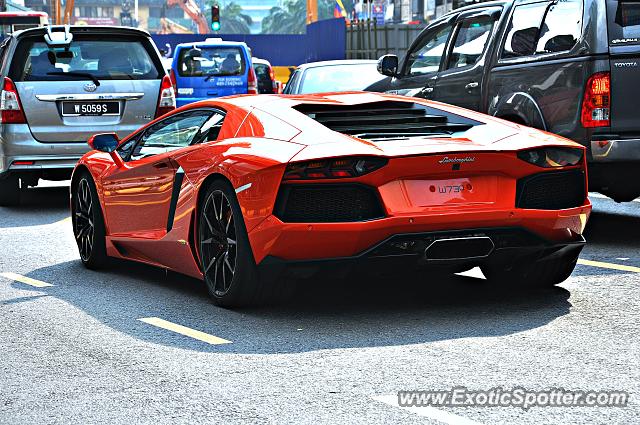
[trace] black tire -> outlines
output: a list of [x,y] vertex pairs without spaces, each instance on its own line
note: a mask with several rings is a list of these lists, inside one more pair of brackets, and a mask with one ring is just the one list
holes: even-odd
[[281,280],[267,283],[260,280],[252,250],[248,238],[242,213],[232,186],[224,180],[215,180],[204,188],[198,212],[197,243],[205,283],[209,294],[215,305],[228,308],[265,304],[285,298],[287,294],[283,289],[288,282]]
[[503,266],[491,266],[482,267],[482,271],[489,282],[510,287],[536,287],[540,288],[551,287],[561,283],[568,279],[577,264],[578,254],[568,254],[564,256],[554,259],[515,265]]
[[0,180],[0,206],[16,206],[20,204],[20,184],[18,176],[8,176]]
[[78,247],[81,260],[85,267],[92,269],[98,269],[102,267],[107,263],[108,259],[106,252],[106,234],[104,220],[95,185],[91,176],[86,172],[81,174],[75,183],[72,188],[72,220],[74,236]]

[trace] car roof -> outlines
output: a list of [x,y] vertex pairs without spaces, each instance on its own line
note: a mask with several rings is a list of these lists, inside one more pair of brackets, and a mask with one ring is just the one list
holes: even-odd
[[298,66],[298,69],[302,69],[302,70],[310,68],[330,66],[345,65],[375,64],[377,64],[377,60],[332,60],[330,61],[321,61],[302,64]]
[[220,39],[208,39],[203,41],[186,43],[181,43],[176,46],[176,49],[190,47],[195,46],[199,47],[210,46],[227,46],[240,47],[247,48],[247,44],[244,42],[231,41],[227,41]]
[[252,61],[255,64],[262,64],[271,66],[270,62],[264,59],[258,58],[253,56]]
[[[109,26],[87,25],[73,25],[68,26],[71,33],[79,34],[82,33],[113,34],[124,34],[137,35],[146,37],[150,37],[150,35],[147,31],[131,27]],[[36,27],[17,31],[12,33],[12,37],[21,37],[35,35],[43,35],[47,33],[47,28],[51,28],[53,30],[58,31],[64,28],[66,26],[58,25],[54,25],[50,26]]]
[[494,6],[502,6],[509,5],[523,1],[533,1],[531,0],[495,0],[491,1],[475,3],[453,10],[442,16],[428,25],[429,28],[434,23],[443,21],[448,19],[452,16],[464,12],[471,10],[487,8]]

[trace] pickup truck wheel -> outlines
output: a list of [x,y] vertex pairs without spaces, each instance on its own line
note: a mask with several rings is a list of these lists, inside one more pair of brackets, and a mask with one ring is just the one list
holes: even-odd
[[3,179],[0,179],[0,206],[12,206],[19,205],[20,201],[20,189],[19,178],[16,176],[9,176]]

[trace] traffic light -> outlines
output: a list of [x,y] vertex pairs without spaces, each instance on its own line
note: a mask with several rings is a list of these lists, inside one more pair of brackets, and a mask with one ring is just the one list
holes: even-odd
[[211,7],[211,27],[213,31],[219,31],[221,26],[220,21],[220,9],[218,5],[216,4]]

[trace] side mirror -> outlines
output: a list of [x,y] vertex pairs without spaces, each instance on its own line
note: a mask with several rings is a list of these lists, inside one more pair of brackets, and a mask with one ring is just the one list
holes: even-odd
[[378,60],[377,67],[378,72],[383,75],[393,77],[397,76],[398,67],[399,65],[399,61],[397,56],[392,54],[388,54],[383,56]]
[[114,133],[101,133],[90,137],[88,141],[89,146],[94,150],[109,153],[115,151],[119,143],[118,136]]
[[88,145],[94,150],[102,152],[109,153],[109,154],[114,162],[118,167],[123,167],[124,163],[122,159],[119,155],[116,150],[119,144],[119,140],[116,133],[101,133],[90,137],[88,141]]

